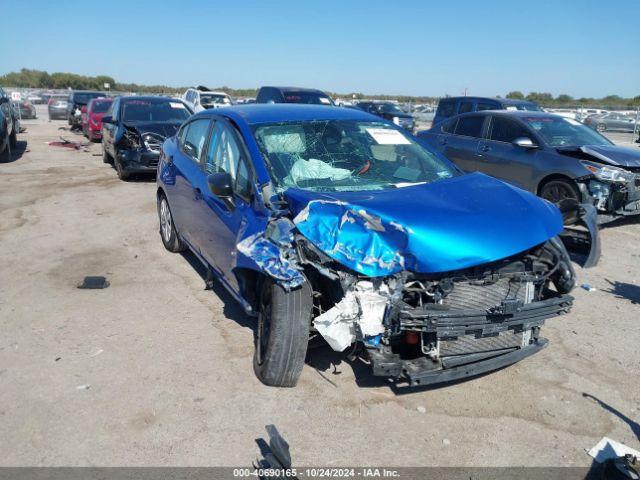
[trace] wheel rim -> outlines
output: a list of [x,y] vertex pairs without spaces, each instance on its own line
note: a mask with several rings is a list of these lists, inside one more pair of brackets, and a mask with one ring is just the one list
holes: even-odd
[[545,199],[555,204],[557,204],[566,199],[576,199],[575,192],[568,185],[561,183],[553,183],[546,187],[542,196]]
[[265,360],[268,344],[271,322],[271,296],[268,292],[269,289],[265,288],[261,297],[261,302],[258,320],[258,330],[256,346],[258,363],[261,365]]
[[604,131],[605,129],[605,125],[599,124],[600,125],[596,125],[598,126],[596,127],[598,131]]
[[169,243],[171,237],[172,229],[172,222],[171,215],[168,204],[165,198],[163,198],[160,205],[160,221],[162,236],[166,243]]

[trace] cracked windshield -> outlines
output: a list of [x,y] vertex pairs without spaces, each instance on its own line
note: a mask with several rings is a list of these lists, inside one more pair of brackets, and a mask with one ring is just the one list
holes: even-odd
[[398,130],[382,122],[338,121],[316,121],[263,125],[255,128],[255,135],[262,153],[270,168],[272,177],[280,191],[292,187],[316,191],[348,191],[388,189],[423,183],[429,183],[456,175],[458,171],[445,160],[428,151]]

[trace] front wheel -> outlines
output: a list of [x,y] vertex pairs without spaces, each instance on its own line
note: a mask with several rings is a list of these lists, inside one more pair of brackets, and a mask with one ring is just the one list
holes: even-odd
[[17,134],[15,128],[15,126],[9,138],[9,141],[12,149],[15,149],[17,145]]
[[6,162],[10,161],[12,156],[11,151],[11,143],[9,140],[6,142],[6,146],[4,150],[5,151],[0,152],[0,162]]
[[295,387],[303,368],[309,339],[309,333],[312,311],[312,292],[309,283],[305,282],[301,287],[291,291],[287,291],[269,278],[264,283],[260,297],[260,308],[258,316],[258,328],[255,336],[254,371],[259,380],[266,385],[282,387]]
[[131,174],[125,169],[120,160],[116,159],[114,160],[118,178],[121,180],[126,181],[130,178]]
[[596,129],[598,132],[602,132],[606,131],[606,124],[602,123],[600,123],[596,125]]
[[542,187],[540,194],[541,197],[557,205],[564,200],[573,200],[579,203],[580,201],[580,195],[575,185],[567,180],[551,180]]

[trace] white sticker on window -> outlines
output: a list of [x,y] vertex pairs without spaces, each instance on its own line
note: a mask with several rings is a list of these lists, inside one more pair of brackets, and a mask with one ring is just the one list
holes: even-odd
[[513,106],[508,106],[507,105],[506,110],[517,110],[517,107]]
[[396,130],[391,129],[379,128],[365,128],[366,132],[375,140],[377,144],[382,145],[389,145],[410,144],[411,142],[400,132]]
[[329,99],[324,97],[319,97],[319,101],[323,104],[331,104],[331,103]]
[[569,118],[565,118],[565,120],[569,123],[573,125],[580,125],[582,124],[574,119]]
[[174,102],[169,102],[171,108],[178,109],[183,109],[185,108],[183,104],[182,103]]

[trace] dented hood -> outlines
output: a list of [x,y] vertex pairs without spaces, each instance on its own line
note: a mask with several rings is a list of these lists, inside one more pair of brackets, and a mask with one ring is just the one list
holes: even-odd
[[580,148],[583,152],[592,156],[602,162],[615,166],[640,168],[640,151],[637,149],[612,145],[588,145]]
[[561,214],[556,207],[526,191],[479,173],[474,173],[432,183],[381,191],[317,193],[298,189],[289,189],[284,194],[295,217],[294,221],[300,233],[331,258],[364,275],[372,277],[383,276],[405,270],[429,274],[457,270],[495,261],[519,253],[544,242],[562,231],[563,227]]

